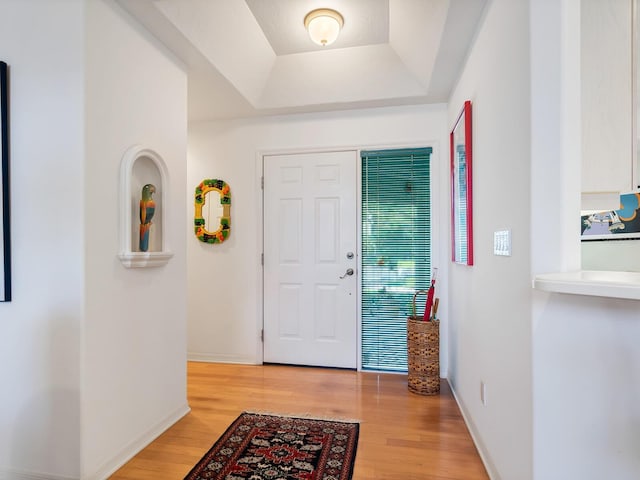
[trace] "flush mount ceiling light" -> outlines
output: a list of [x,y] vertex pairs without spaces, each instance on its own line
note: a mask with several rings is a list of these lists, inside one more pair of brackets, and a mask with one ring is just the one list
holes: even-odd
[[305,27],[308,31],[309,35],[313,42],[319,45],[324,46],[332,44],[337,38],[340,31],[344,24],[344,20],[341,14],[335,10],[322,8],[314,10],[310,12],[305,16],[304,23]]

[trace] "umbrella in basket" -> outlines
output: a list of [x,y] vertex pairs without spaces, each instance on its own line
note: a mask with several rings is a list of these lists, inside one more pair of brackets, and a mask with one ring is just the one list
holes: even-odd
[[433,305],[434,296],[435,290],[435,285],[437,274],[437,268],[434,268],[431,283],[427,293],[427,298],[426,302],[424,315],[423,320],[425,321],[429,321],[431,317],[431,312]]

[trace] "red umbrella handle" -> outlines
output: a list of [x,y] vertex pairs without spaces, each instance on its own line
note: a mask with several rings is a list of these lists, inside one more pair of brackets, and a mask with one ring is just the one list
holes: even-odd
[[431,311],[433,306],[433,302],[435,286],[435,279],[431,281],[431,285],[429,289],[428,288],[427,298],[426,302],[424,315],[423,320],[425,321],[429,321],[430,319]]

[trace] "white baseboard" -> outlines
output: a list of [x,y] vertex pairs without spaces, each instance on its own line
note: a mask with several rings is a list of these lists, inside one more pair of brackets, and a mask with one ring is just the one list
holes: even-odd
[[452,393],[462,415],[465,423],[487,472],[491,480],[501,480],[494,465],[490,458],[473,422],[464,404],[457,395],[453,386],[449,383]]
[[48,473],[31,472],[19,470],[7,469],[0,469],[0,480],[77,480],[77,478],[73,477],[56,475]]
[[188,361],[211,363],[220,363],[239,364],[256,365],[262,363],[257,361],[255,357],[239,355],[215,354],[203,353],[187,352],[187,357]]
[[90,480],[102,480],[106,479],[116,471],[159,436],[184,416],[190,412],[190,407],[186,403],[184,404],[144,433],[138,438],[131,441],[124,447],[110,460],[101,466],[96,472],[83,476],[83,479]]

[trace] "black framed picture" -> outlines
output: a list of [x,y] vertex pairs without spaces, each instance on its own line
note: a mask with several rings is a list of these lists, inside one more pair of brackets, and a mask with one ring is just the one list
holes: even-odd
[[9,132],[8,77],[8,65],[4,62],[0,61],[0,136],[1,148],[0,171],[0,291],[0,302],[6,302],[11,300],[11,272],[10,249],[9,171]]

